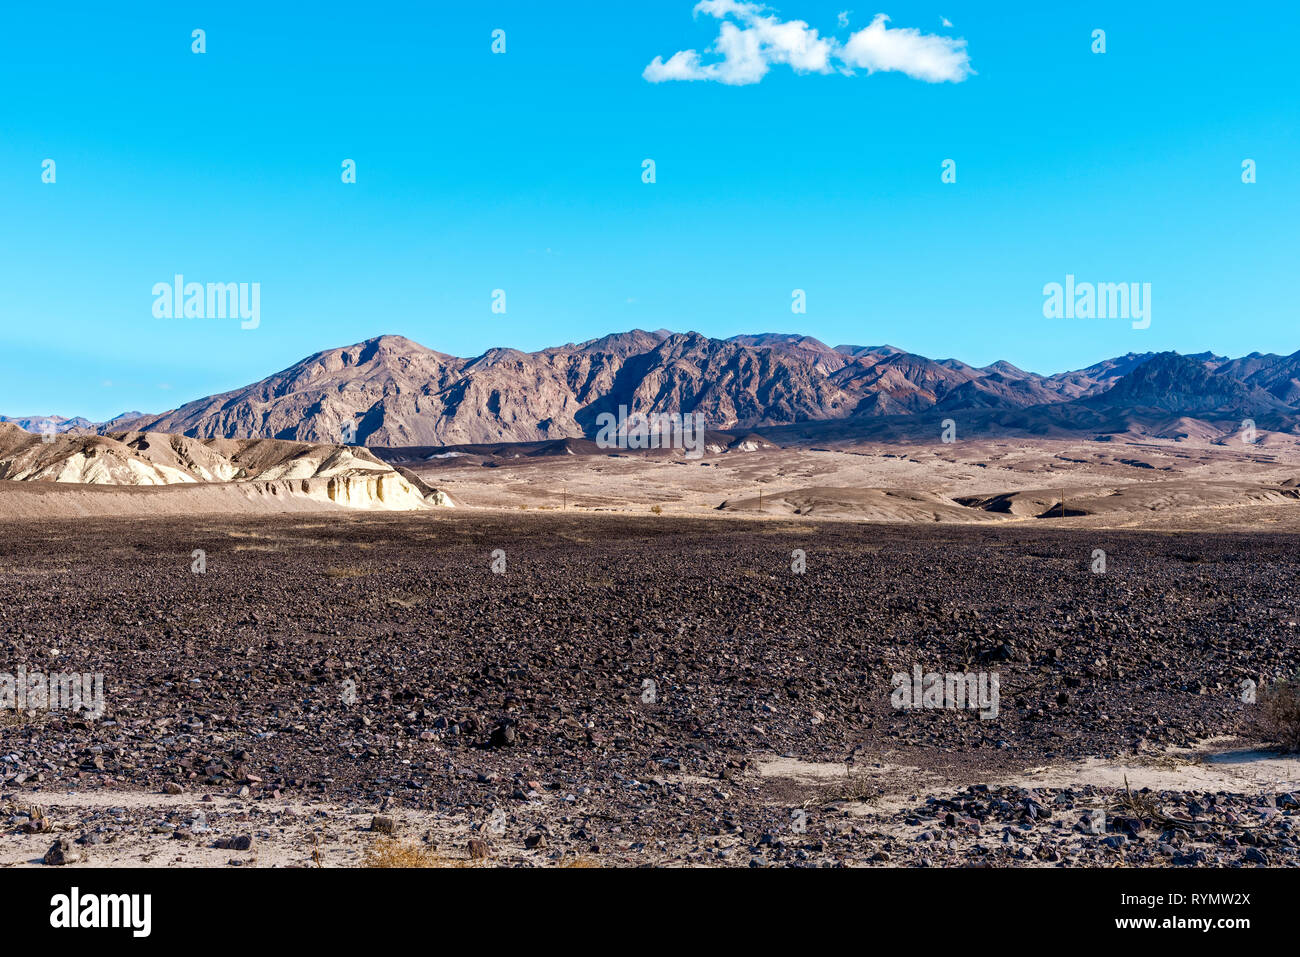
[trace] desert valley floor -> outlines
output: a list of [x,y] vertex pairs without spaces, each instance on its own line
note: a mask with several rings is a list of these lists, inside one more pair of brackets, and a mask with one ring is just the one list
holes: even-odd
[[[0,538],[0,653],[4,660],[105,675],[106,714],[95,722],[56,712],[6,712],[0,732],[1,865],[37,863],[54,841],[84,864],[348,866],[394,859],[453,864],[964,865],[1293,865],[1300,862],[1300,761],[1266,751],[1240,687],[1300,671],[1299,503],[1282,500],[1251,507],[1269,521],[1255,532],[1102,527],[1096,517],[965,523],[866,524],[776,513],[701,521],[661,514],[441,509],[422,512],[7,520]],[[893,709],[890,676],[919,665],[927,671],[999,673],[1002,707],[991,721],[969,711]],[[791,570],[795,550],[807,556],[803,575]],[[1105,573],[1094,572],[1094,550],[1106,551]]]
[[1060,527],[1182,529],[1300,530],[1300,438],[1275,432],[1248,446],[1235,438],[1200,437],[1171,430],[1176,437],[1133,435],[1044,439],[1020,437],[973,439],[946,445],[936,441],[856,442],[820,447],[775,447],[756,436],[735,440],[740,448],[691,460],[680,453],[556,454],[554,449],[470,447],[426,455],[377,450],[471,508],[646,512],[706,518],[718,516],[908,523],[994,523],[1057,518],[1063,501],[1068,521]]

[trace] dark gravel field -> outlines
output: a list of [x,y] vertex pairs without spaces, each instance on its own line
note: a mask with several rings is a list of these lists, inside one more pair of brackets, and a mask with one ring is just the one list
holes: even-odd
[[[3,789],[11,833],[47,830],[27,807],[47,794],[108,789],[237,797],[248,816],[274,815],[278,802],[325,802],[399,815],[403,838],[454,859],[485,853],[501,863],[915,864],[1297,863],[1296,794],[1085,791],[997,786],[1025,769],[1089,758],[1153,758],[1216,736],[1262,743],[1242,682],[1264,684],[1300,673],[1300,540],[1296,536],[1076,531],[1040,527],[900,526],[525,514],[442,514],[8,523],[0,528],[0,671],[103,672],[105,712],[98,720],[62,711],[0,712]],[[891,704],[892,674],[925,671],[997,674],[1001,696],[995,718],[970,709],[898,709]],[[89,814],[63,826],[86,847],[154,821],[118,814],[116,822]],[[763,771],[774,760],[840,767],[817,781]],[[1100,832],[1090,833],[1079,809],[1097,806],[1111,815]],[[792,572],[793,550],[804,551],[806,572]],[[1105,550],[1105,572],[1095,573],[1095,549]]]

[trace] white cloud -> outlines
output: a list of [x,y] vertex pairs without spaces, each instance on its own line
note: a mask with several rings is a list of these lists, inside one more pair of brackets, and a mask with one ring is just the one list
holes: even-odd
[[[698,51],[691,49],[678,51],[666,60],[657,55],[642,73],[647,81],[656,83],[674,80],[700,80],[747,86],[761,81],[772,65],[787,65],[799,73],[852,73],[855,67],[870,72],[895,71],[930,82],[960,82],[971,74],[965,40],[921,33],[913,28],[890,29],[888,17],[879,13],[869,26],[851,35],[844,44],[834,37],[825,37],[803,20],[784,21],[769,13],[766,6],[742,0],[700,0],[692,12],[721,20],[718,36],[705,52],[715,57],[706,63]],[[838,15],[839,26],[847,26],[849,10]]]
[[644,78],[655,83],[671,80],[691,80],[707,78],[700,63],[699,54],[694,50],[684,50],[673,54],[666,63],[658,56],[648,65],[643,73]]
[[946,28],[952,28],[953,26],[952,22],[945,17],[941,17],[941,25]]
[[869,26],[851,35],[840,56],[848,65],[864,68],[869,72],[896,71],[927,82],[961,82],[971,73],[965,40],[923,33],[913,28],[888,28],[889,17],[879,13]]
[[771,64],[786,64],[798,72],[830,73],[832,69],[831,60],[835,47],[834,41],[822,37],[803,20],[782,21],[774,16],[765,16],[763,5],[735,0],[700,0],[693,10],[697,16],[702,13],[722,21],[718,37],[707,52],[719,55],[722,59],[702,64],[700,54],[694,50],[679,51],[666,61],[656,56],[642,74],[650,83],[671,80],[712,80],[732,85],[745,85],[759,82],[767,73]]

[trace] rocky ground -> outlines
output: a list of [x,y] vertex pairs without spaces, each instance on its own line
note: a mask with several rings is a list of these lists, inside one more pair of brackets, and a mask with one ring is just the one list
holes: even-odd
[[[103,672],[106,712],[98,720],[58,711],[0,712],[0,862],[321,865],[359,864],[399,849],[423,863],[821,865],[1079,864],[1294,865],[1300,862],[1298,763],[1256,754],[1225,761],[1223,752],[1260,742],[1256,705],[1243,701],[1242,686],[1300,673],[1299,541],[1281,533],[1193,535],[1012,526],[879,526],[779,520],[693,522],[666,517],[443,512],[269,518],[5,523],[0,541],[0,672]],[[894,709],[891,675],[927,671],[997,673],[1001,700],[995,719],[968,711]],[[805,553],[806,572],[792,572],[795,549]],[[1106,551],[1105,573],[1094,573],[1096,549]]]

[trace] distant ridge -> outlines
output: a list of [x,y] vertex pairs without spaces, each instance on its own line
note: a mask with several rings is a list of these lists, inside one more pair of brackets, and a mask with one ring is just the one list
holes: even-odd
[[[1271,429],[1295,430],[1300,412],[1300,357],[1253,354],[1236,360],[1210,354],[1132,353],[1069,372],[1044,377],[999,360],[979,369],[954,358],[934,360],[890,346],[827,345],[810,336],[769,332],[715,339],[697,333],[633,330],[533,352],[498,347],[473,358],[454,357],[394,334],[322,351],[247,387],[196,400],[158,415],[127,415],[103,424],[59,419],[61,430],[166,432],[200,438],[273,438],[312,442],[353,442],[378,447],[437,447],[592,439],[601,412],[690,412],[702,414],[709,429],[730,431],[780,428],[820,423],[868,428],[876,420],[927,415],[982,415],[1034,433],[1094,428],[1126,413],[1183,416],[1227,423],[1235,417],[1265,416]],[[15,422],[41,426],[41,416]]]
[[97,432],[119,428],[125,423],[141,417],[145,414],[138,411],[130,411],[103,422],[94,422],[82,417],[66,418],[58,415],[42,416],[12,417],[0,415],[0,423],[10,423],[18,426],[28,432],[56,434],[83,432]]

